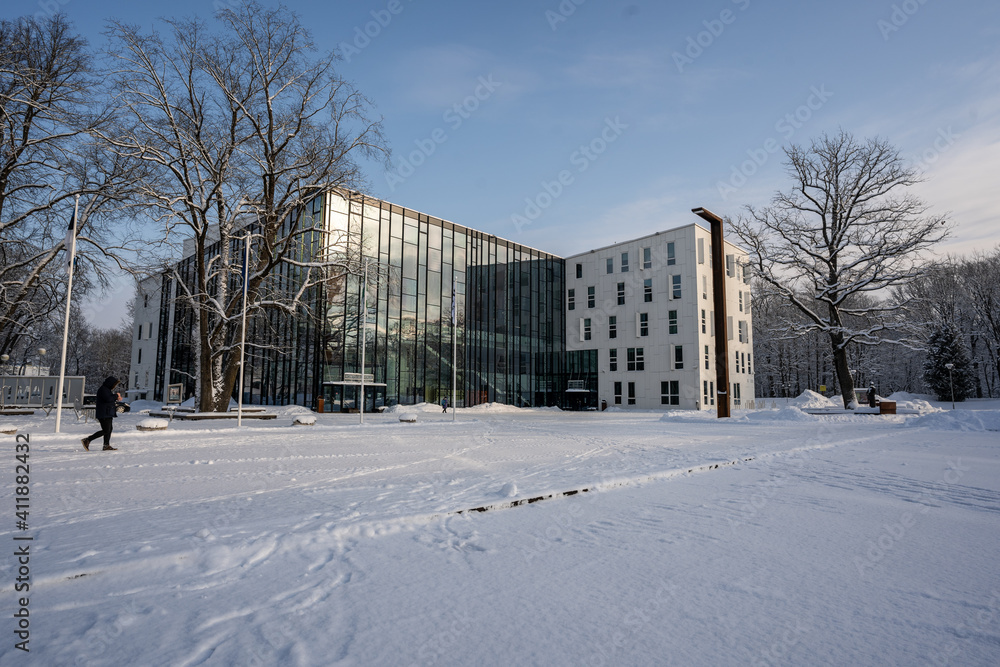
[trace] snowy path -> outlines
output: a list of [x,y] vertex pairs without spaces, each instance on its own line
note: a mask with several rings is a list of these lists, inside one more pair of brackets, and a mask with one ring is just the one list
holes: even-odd
[[[176,423],[165,433],[137,434],[121,419],[117,454],[83,453],[76,435],[33,435],[33,522],[32,653],[27,661],[6,642],[0,649],[4,664],[70,665],[675,664],[994,665],[1000,662],[1000,444],[997,431],[961,430],[943,418],[917,427],[917,418],[789,420],[776,412],[724,423],[680,414],[661,421],[658,414],[566,414],[535,411],[444,420],[401,425],[388,414],[360,427],[340,416],[322,418],[318,427],[255,426],[239,431]],[[456,511],[579,488],[596,491],[509,509],[458,515]],[[12,599],[10,559],[2,563],[4,606]]]

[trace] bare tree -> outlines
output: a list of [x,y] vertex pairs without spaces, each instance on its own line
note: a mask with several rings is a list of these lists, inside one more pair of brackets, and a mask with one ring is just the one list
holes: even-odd
[[795,185],[790,191],[777,193],[768,208],[747,207],[746,214],[728,223],[750,253],[750,261],[767,292],[793,305],[805,320],[787,322],[789,330],[801,334],[816,330],[827,336],[845,408],[857,405],[848,352],[850,344],[875,345],[883,341],[885,332],[898,327],[900,303],[876,302],[859,297],[875,295],[913,279],[921,273],[920,253],[947,236],[948,229],[942,217],[926,215],[928,206],[904,190],[918,181],[917,172],[904,164],[898,150],[880,138],[859,141],[844,131],[814,140],[808,150],[794,145],[787,149],[787,170]]
[[212,33],[200,20],[165,21],[169,38],[118,23],[112,24],[115,93],[131,122],[129,130],[108,138],[122,156],[148,164],[151,172],[143,184],[141,202],[163,226],[166,239],[188,236],[193,275],[189,278],[174,271],[182,301],[194,314],[197,400],[202,411],[226,408],[238,373],[238,348],[242,293],[242,239],[252,236],[253,257],[247,279],[250,317],[272,310],[291,316],[307,308],[309,289],[341,273],[357,270],[357,259],[346,252],[346,239],[333,237],[322,228],[322,215],[306,206],[317,194],[334,187],[357,187],[361,180],[356,158],[384,155],[380,122],[370,119],[370,103],[334,71],[334,54],[316,54],[310,37],[296,16],[285,8],[269,9],[252,2],[219,11],[220,30]]
[[98,147],[95,130],[110,122],[114,114],[100,102],[100,89],[84,40],[74,34],[63,15],[0,21],[0,352],[11,353],[30,330],[63,303],[65,291],[63,272],[64,241],[77,196],[81,201],[77,218],[78,294],[103,281],[106,267],[119,261],[126,225],[109,225],[114,213],[124,198],[134,165]]

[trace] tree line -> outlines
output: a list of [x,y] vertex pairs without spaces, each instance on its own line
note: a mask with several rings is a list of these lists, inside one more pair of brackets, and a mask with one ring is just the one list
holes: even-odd
[[[333,237],[305,207],[316,194],[332,187],[356,189],[363,185],[359,159],[389,159],[372,103],[336,71],[337,54],[319,51],[297,15],[284,7],[267,8],[251,0],[222,7],[211,23],[198,19],[162,19],[152,30],[108,20],[106,46],[93,50],[63,15],[0,21],[0,352],[15,358],[33,348],[54,315],[65,309],[67,229],[73,219],[78,256],[74,276],[74,298],[107,286],[109,277],[126,272],[142,277],[167,272],[177,280],[179,304],[193,314],[197,401],[203,410],[225,409],[233,392],[239,364],[238,343],[244,299],[251,318],[311,317],[309,289],[360,271],[361,261],[344,237]],[[175,262],[187,242],[191,259],[190,275],[181,276]],[[77,323],[72,336],[82,339],[85,330]],[[250,262],[245,267],[244,250],[250,245]]]

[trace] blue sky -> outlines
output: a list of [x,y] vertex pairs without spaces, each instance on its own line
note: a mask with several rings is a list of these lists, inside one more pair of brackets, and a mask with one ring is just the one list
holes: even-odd
[[[954,236],[940,252],[967,253],[999,242],[1000,205],[995,194],[1000,167],[1000,4],[993,0],[844,0],[840,2],[734,0],[688,3],[641,0],[578,0],[490,3],[417,0],[364,0],[351,2],[292,3],[323,49],[338,48],[345,54],[339,70],[372,100],[383,119],[395,166],[388,174],[377,164],[368,169],[369,191],[375,196],[564,256],[695,221],[690,209],[701,205],[723,215],[736,215],[745,204],[765,204],[775,190],[788,187],[779,148],[843,128],[860,137],[880,136],[894,143],[928,178],[916,189],[936,213],[948,213],[955,224]],[[4,16],[34,13],[59,4],[93,45],[101,44],[102,21],[109,16],[149,25],[155,16],[212,15],[212,3],[181,0],[164,4],[45,0],[38,3],[5,3]]]

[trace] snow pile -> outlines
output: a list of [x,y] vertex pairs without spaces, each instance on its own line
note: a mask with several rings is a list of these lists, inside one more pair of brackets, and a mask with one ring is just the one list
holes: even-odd
[[317,420],[316,416],[313,414],[299,414],[294,417],[293,425],[303,425],[310,426],[315,424]]
[[659,419],[660,422],[681,424],[684,423],[703,423],[707,421],[717,421],[717,411],[713,410],[700,411],[682,410],[671,410],[662,415]]
[[884,400],[895,400],[897,406],[897,410],[911,410],[921,415],[929,414],[937,412],[943,412],[943,410],[930,404],[928,401],[917,398],[910,400],[897,400],[889,398]]
[[408,412],[399,414],[399,421],[407,423],[415,423],[418,421],[418,417],[416,413]]
[[752,422],[771,422],[775,421],[798,422],[805,422],[818,421],[819,417],[804,412],[801,408],[793,405],[776,410],[772,409],[749,412],[746,416],[747,421]]
[[163,406],[162,402],[143,400],[136,400],[129,402],[133,412],[139,412],[151,410],[155,410],[159,411]]
[[502,413],[520,412],[522,409],[515,406],[495,402],[491,403],[485,403],[474,406],[467,409],[468,411],[475,412]]
[[[289,405],[287,406],[279,407],[270,411],[279,415],[292,417],[300,415],[307,416],[315,415],[313,411],[303,406],[295,405]],[[250,406],[244,406],[245,408]]]
[[797,397],[789,401],[789,405],[801,409],[837,408],[842,406],[835,403],[830,399],[816,392],[807,389]]
[[516,483],[512,482],[508,482],[500,489],[499,494],[501,497],[508,498],[513,498],[517,496],[518,491]]
[[442,406],[439,404],[421,402],[421,403],[410,405],[397,404],[386,408],[385,412],[394,414],[403,412],[412,413],[417,412],[442,413]]
[[167,428],[169,424],[168,420],[160,418],[147,418],[140,421],[136,424],[137,430],[144,430],[148,431],[155,430],[162,430]]
[[884,399],[885,400],[897,402],[897,405],[904,402],[915,402],[919,401],[923,402],[927,402],[934,399],[933,395],[918,394],[902,391],[896,391]]
[[969,432],[1000,431],[1000,410],[983,410],[979,411],[961,410],[938,410],[907,422],[907,426],[922,427],[938,431],[952,431]]

